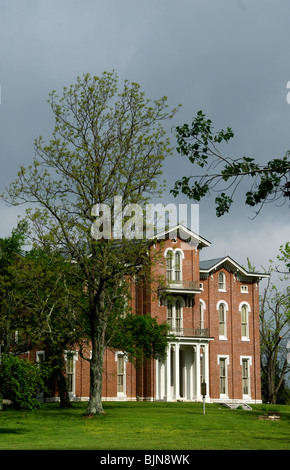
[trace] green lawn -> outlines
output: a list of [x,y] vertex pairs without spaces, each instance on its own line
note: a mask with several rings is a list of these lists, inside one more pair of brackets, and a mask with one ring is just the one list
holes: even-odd
[[[46,404],[39,410],[28,413],[7,409],[0,412],[0,450],[168,450],[290,450],[290,406],[254,405],[251,412],[239,409],[231,410],[217,404],[206,404],[204,415],[202,403],[105,402],[104,407],[106,414],[89,419],[83,417],[87,405],[83,403],[75,403],[72,409],[62,411],[57,404]],[[262,415],[269,411],[280,411],[281,421],[269,421],[257,419]]]

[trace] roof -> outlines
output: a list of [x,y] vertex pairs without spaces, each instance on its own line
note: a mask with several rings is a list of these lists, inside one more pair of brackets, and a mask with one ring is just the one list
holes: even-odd
[[[189,243],[191,242],[196,244],[197,243],[201,248],[204,247],[208,247],[212,244],[209,241],[197,234],[181,224],[179,224],[175,226],[163,231],[158,233],[151,238],[154,239],[164,239],[166,235],[172,234],[172,236],[177,236],[185,242]],[[188,239],[190,239],[190,242],[188,242]]]
[[270,274],[264,273],[252,272],[248,271],[240,265],[229,256],[224,257],[216,258],[208,260],[200,261],[200,273],[206,274],[221,268],[222,267],[229,267],[232,271],[245,277],[252,278],[268,278]]

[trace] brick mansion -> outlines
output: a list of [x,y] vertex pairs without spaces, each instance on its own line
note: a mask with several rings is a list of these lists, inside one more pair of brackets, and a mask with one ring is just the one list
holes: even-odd
[[[222,402],[261,403],[259,317],[259,282],[266,274],[249,272],[228,256],[200,261],[200,252],[210,246],[210,242],[182,226],[178,226],[173,237],[172,230],[163,235],[162,248],[163,263],[158,266],[158,274],[165,279],[151,293],[145,292],[137,285],[133,290],[132,307],[136,314],[149,314],[162,322],[168,321],[174,338],[168,345],[166,361],[162,362],[155,360],[148,361],[142,368],[136,370],[133,364],[126,360],[126,351],[118,351],[106,350],[104,360],[102,400],[200,401],[203,399],[202,384],[206,384],[205,400],[209,402]],[[76,353],[67,356],[66,365],[67,382],[72,400],[87,400],[89,396],[89,364]],[[45,351],[36,351],[36,360],[40,360]],[[186,236],[195,242],[186,243]]]

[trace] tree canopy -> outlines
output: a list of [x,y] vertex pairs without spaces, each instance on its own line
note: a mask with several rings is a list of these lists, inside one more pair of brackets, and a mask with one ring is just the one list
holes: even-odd
[[[275,404],[285,377],[290,371],[290,365],[287,361],[287,344],[290,338],[290,301],[289,274],[279,274],[278,279],[274,261],[270,260],[270,265],[267,271],[271,274],[267,283],[260,297],[260,332],[261,354],[261,364],[263,383],[265,384],[264,391],[267,401]],[[277,259],[285,265],[289,264],[290,255],[289,250],[289,242],[283,247],[281,245]]]
[[234,195],[242,181],[250,180],[250,186],[245,195],[245,204],[255,209],[257,215],[265,203],[276,201],[284,202],[290,199],[290,154],[288,150],[283,158],[275,158],[264,164],[258,164],[256,159],[246,156],[239,158],[234,158],[224,155],[218,148],[220,144],[227,143],[235,136],[231,127],[215,132],[211,120],[206,118],[205,114],[200,110],[194,118],[191,125],[185,124],[176,127],[177,151],[182,156],[188,157],[190,162],[196,167],[202,168],[201,174],[185,176],[175,182],[175,186],[171,191],[175,197],[181,192],[191,199],[199,201],[208,194],[215,193],[216,215],[220,217],[229,211],[234,201]]
[[80,296],[78,306],[84,313],[91,343],[90,372],[91,382],[90,399],[87,414],[103,412],[101,400],[103,357],[106,346],[106,331],[110,321],[124,314],[124,310],[120,306],[120,297],[127,292],[122,281],[136,275],[139,268],[145,270],[148,262],[148,245],[145,239],[130,241],[124,237],[118,240],[93,237],[91,232],[96,214],[92,208],[99,204],[108,204],[114,222],[113,200],[117,196],[121,197],[124,204],[144,204],[151,197],[160,193],[162,186],[161,178],[163,161],[172,151],[169,140],[163,127],[163,122],[172,118],[176,110],[169,110],[165,97],[153,101],[146,98],[139,85],[125,80],[121,89],[115,72],[104,72],[100,77],[85,75],[77,78],[76,84],[64,88],[60,98],[54,90],[48,100],[55,119],[55,125],[52,137],[47,144],[41,136],[35,140],[35,155],[29,167],[21,167],[17,177],[3,196],[6,202],[13,205],[24,204],[28,205],[26,217],[30,224],[30,237],[41,246],[53,247],[76,266],[75,278],[83,289],[85,296]]

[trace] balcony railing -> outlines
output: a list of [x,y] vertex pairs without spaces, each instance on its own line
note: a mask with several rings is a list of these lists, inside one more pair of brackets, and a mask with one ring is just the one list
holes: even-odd
[[159,284],[159,290],[164,290],[168,291],[172,290],[185,291],[198,291],[199,293],[200,289],[199,283],[198,281],[180,280],[167,280]]
[[200,328],[171,328],[170,331],[174,336],[178,336],[197,337],[208,337],[209,335],[209,329],[207,328],[202,329]]

